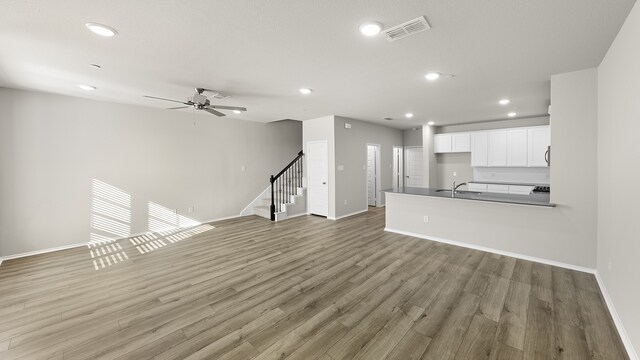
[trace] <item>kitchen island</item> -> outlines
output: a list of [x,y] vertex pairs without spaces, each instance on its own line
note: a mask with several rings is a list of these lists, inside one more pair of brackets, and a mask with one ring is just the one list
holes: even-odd
[[464,200],[481,201],[505,203],[524,205],[551,207],[556,205],[550,202],[550,193],[533,193],[529,195],[504,194],[500,193],[465,191],[458,191],[451,197],[451,190],[445,189],[422,188],[412,187],[405,187],[385,190],[383,191],[388,194],[390,193],[422,196],[437,197],[458,200]]
[[465,192],[457,193],[452,198],[450,191],[442,191],[426,188],[385,189],[385,230],[411,236],[542,262],[563,266],[570,264],[582,271],[589,264],[581,254],[572,249],[580,248],[582,239],[571,235],[585,231],[572,217],[571,207],[562,203],[552,203],[548,193],[539,193],[528,195]]

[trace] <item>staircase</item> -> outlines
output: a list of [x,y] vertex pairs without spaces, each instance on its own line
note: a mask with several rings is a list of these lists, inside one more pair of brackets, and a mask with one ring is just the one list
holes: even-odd
[[254,214],[275,221],[280,221],[292,217],[306,213],[306,189],[302,186],[303,170],[303,158],[304,154],[301,150],[295,159],[288,164],[285,168],[276,175],[272,175],[269,180],[271,185],[270,190],[271,196],[261,200],[261,204],[253,207]]

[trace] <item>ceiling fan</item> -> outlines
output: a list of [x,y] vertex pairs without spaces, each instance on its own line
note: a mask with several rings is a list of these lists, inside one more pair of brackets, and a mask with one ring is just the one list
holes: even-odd
[[203,110],[209,113],[221,117],[226,115],[216,109],[223,110],[246,111],[248,110],[243,107],[232,106],[214,105],[211,104],[209,98],[202,94],[206,91],[213,92],[214,94],[210,96],[219,99],[223,99],[229,97],[214,91],[201,88],[195,88],[196,93],[186,101],[182,101],[150,96],[145,96],[143,97],[154,99],[179,103],[186,105],[170,108],[167,109],[172,110],[192,107],[198,110]]

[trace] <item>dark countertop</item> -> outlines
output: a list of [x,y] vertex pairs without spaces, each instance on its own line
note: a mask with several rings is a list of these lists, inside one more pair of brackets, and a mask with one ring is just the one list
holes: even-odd
[[502,185],[506,185],[527,186],[551,186],[548,184],[542,184],[526,183],[506,182],[501,182],[481,181],[470,181],[466,183],[470,183],[483,184]]
[[505,194],[484,192],[479,194],[473,193],[456,193],[454,198],[449,191],[437,192],[438,189],[428,188],[405,187],[400,189],[389,189],[383,190],[383,192],[400,194],[435,197],[444,198],[455,200],[465,200],[480,201],[504,203],[526,205],[548,207],[555,207],[556,205],[550,202],[550,193],[535,193],[528,195]]

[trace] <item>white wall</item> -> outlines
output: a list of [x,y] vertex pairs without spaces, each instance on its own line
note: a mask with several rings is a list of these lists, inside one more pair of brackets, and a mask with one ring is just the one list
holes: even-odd
[[[336,211],[335,200],[336,185],[335,164],[335,134],[334,129],[335,121],[334,116],[326,116],[321,118],[306,120],[303,123],[303,141],[305,154],[307,152],[308,146],[308,142],[324,140],[327,141],[328,161],[328,218],[335,218]],[[307,171],[308,165],[307,161],[308,157],[305,157],[303,174],[308,184]]]
[[[301,123],[292,121],[264,124],[183,111],[170,111],[18,90],[0,89],[0,255],[4,256],[87,242],[91,232],[92,181],[96,179],[120,189],[131,196],[129,231],[135,233],[147,231],[149,219],[148,202],[153,202],[200,222],[236,215],[258,194],[268,186],[268,176],[278,171],[296,156],[301,147]],[[193,205],[195,212],[186,212]]]
[[[392,182],[393,146],[403,146],[403,135],[401,130],[352,119],[335,116],[335,167],[343,166],[345,170],[336,170],[335,175],[335,217],[339,218],[368,208],[367,201],[366,171],[367,155],[367,144],[380,144],[380,165],[381,189],[392,188]],[[350,129],[345,129],[345,123],[352,124]],[[382,199],[384,203],[384,195],[378,195]]]
[[597,69],[586,70],[551,76],[551,96],[552,112],[550,121],[551,125],[551,141],[552,157],[550,169],[551,201],[560,205],[559,209],[570,230],[567,238],[572,239],[581,252],[587,250],[584,255],[584,263],[594,269],[596,265],[596,260],[597,188]]
[[640,133],[640,49],[638,42],[640,31],[640,5],[636,4],[598,69],[598,175],[598,271],[609,293],[631,342],[636,350],[640,350],[640,313],[637,308],[640,301],[640,286],[637,278],[640,273],[640,262],[638,258],[640,251],[640,193],[634,189],[633,185],[640,177],[640,151],[638,145],[638,138]]
[[422,127],[418,127],[416,128],[415,128],[403,130],[403,142],[404,146],[422,146]]

